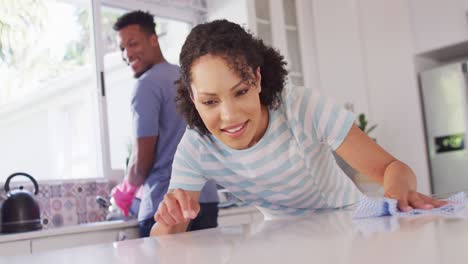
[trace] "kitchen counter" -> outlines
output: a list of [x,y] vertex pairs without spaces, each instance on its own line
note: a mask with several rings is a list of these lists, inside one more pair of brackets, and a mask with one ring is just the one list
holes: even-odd
[[266,263],[270,264],[281,263],[357,263],[361,264],[388,263],[422,263],[426,264],[441,263],[468,263],[468,208],[455,217],[421,216],[414,218],[406,218],[386,217],[357,220],[351,218],[352,213],[351,209],[319,213],[312,216],[271,221],[262,221],[251,224],[205,230],[155,238],[138,239],[41,253],[28,256],[0,258],[0,264],[59,263],[139,263],[150,263],[154,264],[165,263],[175,264],[192,263],[214,264],[225,263]]
[[28,232],[9,234],[0,234],[0,243],[7,242],[23,240],[46,237],[79,233],[105,230],[132,227],[139,225],[136,219],[126,220],[127,221],[122,220],[108,221],[97,222],[84,224],[67,226],[58,228],[40,230]]
[[[0,243],[46,237],[57,236],[79,233],[88,232],[100,231],[105,230],[122,228],[135,227],[139,225],[136,219],[130,219],[128,220],[122,220],[106,221],[98,222],[76,225],[61,227],[62,228],[45,229],[36,231],[19,233],[9,234],[0,234]],[[223,217],[227,216],[251,213],[257,211],[256,207],[250,206],[246,206],[238,207],[235,206],[219,210],[219,217]]]
[[220,217],[242,214],[255,212],[259,212],[259,211],[256,207],[252,206],[231,206],[233,207],[224,208],[220,208],[218,215]]

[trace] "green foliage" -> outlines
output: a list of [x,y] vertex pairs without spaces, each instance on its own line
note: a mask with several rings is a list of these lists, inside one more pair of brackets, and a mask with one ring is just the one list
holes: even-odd
[[[86,5],[77,4],[67,1],[39,0],[0,0],[0,75],[7,77],[2,79],[0,90],[0,105],[19,96],[30,94],[53,79],[63,76],[92,62],[91,27],[91,15]],[[71,37],[71,33],[66,39],[59,35],[59,31],[51,18],[57,15],[58,10],[64,10],[74,13],[68,17],[64,24],[74,23],[73,33],[78,33],[78,37]],[[53,47],[48,46],[51,42],[55,43]]]
[[37,42],[38,34],[43,26],[44,18],[47,15],[44,2],[41,0],[0,0],[0,61],[9,66],[14,66],[19,62],[26,60],[29,45],[33,45]]
[[366,117],[364,113],[360,113],[358,117],[358,127],[365,133],[369,135],[370,132],[374,130],[377,126],[376,124],[371,126],[372,127],[367,128],[368,124],[368,119],[367,121]]
[[75,11],[78,23],[80,26],[80,41],[72,42],[67,44],[66,48],[66,52],[63,59],[68,62],[72,64],[80,65],[81,66],[86,64],[89,59],[87,56],[89,54],[90,44],[90,40],[91,32],[89,20],[89,11],[86,9],[79,9]]
[[116,32],[112,29],[113,25],[117,19],[124,13],[115,13],[115,10],[109,11],[105,9],[102,9],[102,14],[101,21],[102,25],[101,27],[103,38],[103,51],[104,53],[108,53],[113,52],[120,49],[118,45],[117,36]]

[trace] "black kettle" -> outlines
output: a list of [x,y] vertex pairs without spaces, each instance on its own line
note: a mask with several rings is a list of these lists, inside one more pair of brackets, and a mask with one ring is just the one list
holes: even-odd
[[3,203],[1,210],[1,233],[13,233],[30,231],[42,229],[39,206],[32,194],[21,186],[18,188],[11,190],[9,185],[12,178],[18,176],[24,176],[30,179],[34,185],[34,195],[37,195],[39,189],[37,181],[29,174],[20,172],[12,174],[8,177],[5,183],[4,188],[7,198]]

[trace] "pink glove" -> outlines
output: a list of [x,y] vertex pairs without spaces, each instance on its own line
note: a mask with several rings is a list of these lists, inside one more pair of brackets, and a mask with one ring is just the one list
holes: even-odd
[[119,184],[115,187],[113,189],[111,193],[114,199],[116,204],[122,211],[123,212],[124,216],[128,216],[130,207],[132,203],[135,196],[136,191],[139,188],[129,183],[127,178],[125,178],[122,183]]

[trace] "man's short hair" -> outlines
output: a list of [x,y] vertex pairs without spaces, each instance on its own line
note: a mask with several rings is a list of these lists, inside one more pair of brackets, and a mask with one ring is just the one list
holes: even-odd
[[137,9],[137,11],[133,11],[125,14],[118,18],[113,27],[114,31],[118,31],[130,25],[135,25],[135,24],[140,26],[141,30],[150,35],[152,34],[156,34],[155,28],[156,26],[152,13],[142,11]]

